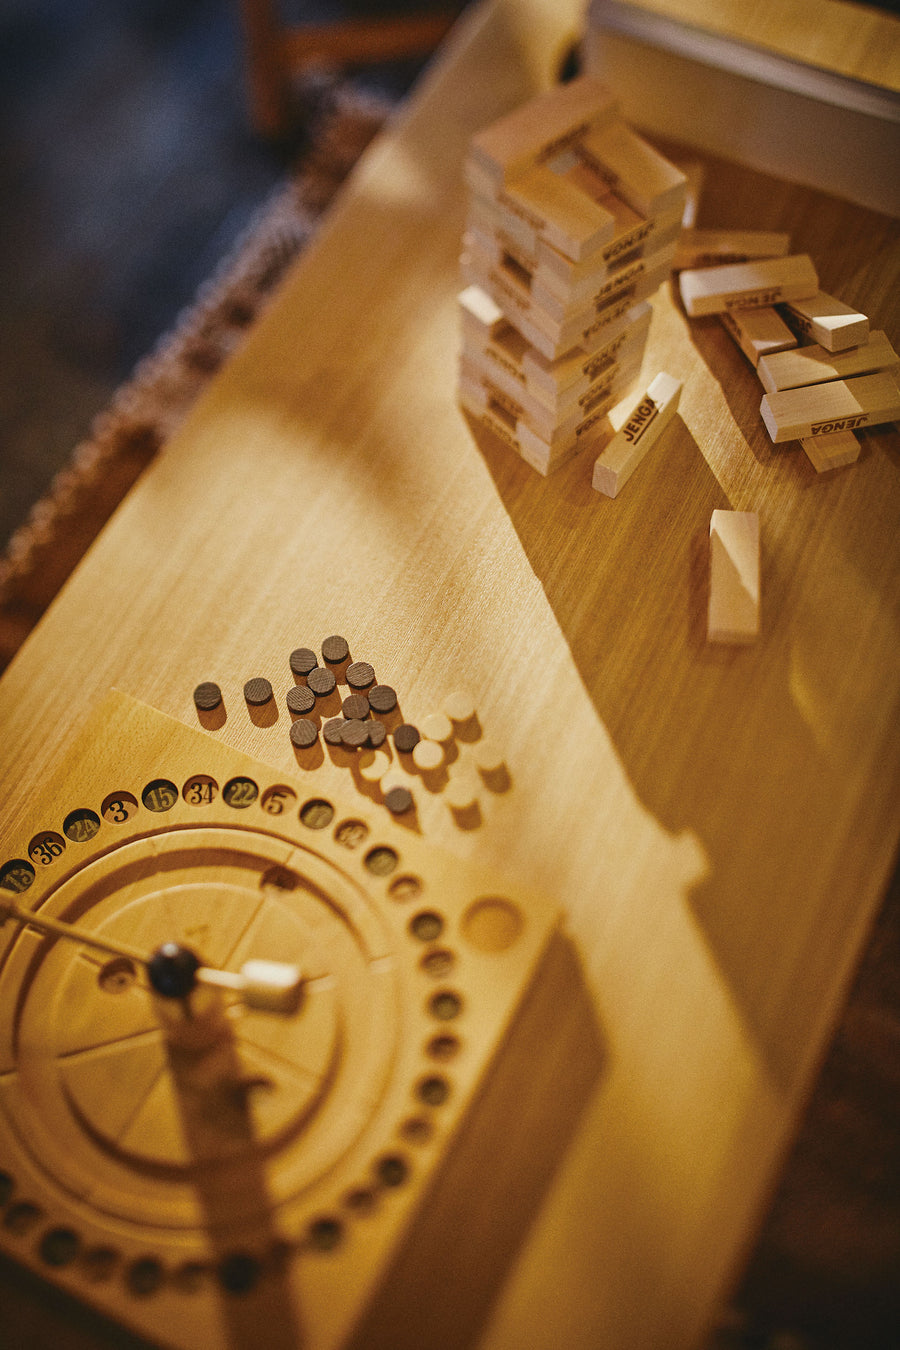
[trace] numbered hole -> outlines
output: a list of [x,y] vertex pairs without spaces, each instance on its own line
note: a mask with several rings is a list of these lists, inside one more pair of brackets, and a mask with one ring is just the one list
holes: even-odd
[[515,944],[523,931],[525,923],[521,910],[508,899],[501,897],[488,897],[478,900],[469,906],[462,918],[461,929],[464,939],[478,950],[485,953],[497,953],[504,952]]
[[443,1105],[449,1097],[450,1091],[449,1082],[444,1078],[436,1075],[432,1075],[418,1082],[416,1089],[416,1095],[423,1104],[434,1107]]
[[222,791],[223,800],[230,806],[236,809],[246,809],[255,802],[258,796],[258,787],[254,781],[246,777],[235,777],[226,784]]
[[421,1116],[407,1118],[400,1126],[400,1135],[407,1142],[420,1145],[427,1143],[433,1137],[434,1131],[433,1122]]
[[86,808],[79,808],[69,814],[63,824],[63,832],[69,840],[79,843],[85,843],[92,839],[100,829],[100,819],[94,811]]
[[357,820],[347,820],[342,822],[335,828],[334,839],[350,850],[358,848],[367,838],[369,834],[369,828],[364,822]]
[[407,903],[418,898],[424,889],[422,881],[418,877],[410,875],[404,875],[393,879],[387,891],[391,899],[399,903]]
[[226,1291],[233,1294],[244,1294],[254,1288],[260,1279],[261,1269],[259,1261],[249,1253],[241,1252],[234,1252],[225,1256],[217,1270],[219,1282]]
[[156,779],[147,784],[142,793],[142,802],[147,809],[159,813],[170,810],[177,802],[179,798],[179,793],[175,784],[165,779]]
[[115,792],[106,797],[101,806],[101,813],[104,819],[113,824],[124,824],[138,812],[138,801],[130,792]]
[[462,1009],[462,999],[456,992],[449,990],[442,990],[432,996],[428,1005],[431,1015],[438,1020],[443,1021],[452,1020],[459,1016]]
[[0,869],[0,887],[15,893],[21,893],[28,889],[33,883],[36,875],[34,867],[28,862],[22,859],[13,859],[6,862]]
[[324,1252],[331,1251],[339,1246],[343,1237],[343,1226],[339,1218],[324,1217],[315,1220],[309,1225],[308,1234],[311,1247],[315,1250]]
[[52,864],[63,852],[66,846],[63,838],[55,832],[42,832],[34,837],[28,847],[29,858],[35,865],[46,866]]
[[439,913],[432,911],[423,911],[416,914],[410,921],[409,930],[414,937],[423,942],[433,941],[439,937],[443,931],[444,921]]
[[145,1257],[134,1261],[129,1267],[126,1274],[126,1283],[131,1293],[139,1297],[148,1297],[156,1293],[163,1285],[165,1278],[165,1271],[161,1262],[154,1257]]
[[379,846],[369,851],[365,858],[365,865],[369,872],[376,876],[382,877],[390,875],[397,867],[399,860],[398,855],[394,849],[388,846]]
[[347,1193],[344,1198],[344,1203],[347,1208],[359,1215],[366,1215],[374,1212],[377,1202],[377,1193],[367,1187],[356,1187]]
[[299,819],[308,829],[322,829],[326,827],[332,822],[335,813],[332,804],[324,799],[316,798],[308,801],[300,808]]
[[137,978],[137,967],[128,957],[115,957],[103,965],[97,977],[99,987],[106,992],[116,994],[123,993],[133,986]]
[[410,1169],[406,1159],[398,1154],[390,1154],[379,1159],[374,1167],[379,1181],[383,1186],[393,1188],[402,1185],[408,1178]]
[[457,1055],[460,1049],[460,1040],[452,1034],[444,1033],[431,1038],[427,1045],[427,1052],[431,1058],[441,1062],[449,1061]]
[[420,964],[423,971],[432,978],[445,978],[454,968],[456,961],[454,953],[444,948],[427,952],[422,958]]
[[261,805],[263,810],[272,815],[281,815],[288,811],[292,810],[297,799],[297,793],[287,785],[275,785],[265,791],[261,799]]
[[71,1264],[79,1254],[81,1245],[77,1234],[70,1229],[60,1227],[49,1230],[42,1238],[39,1249],[42,1260],[47,1264],[53,1267],[60,1268]]
[[211,805],[218,794],[218,785],[216,781],[207,775],[197,774],[188,779],[182,787],[182,796],[188,805],[200,807]]

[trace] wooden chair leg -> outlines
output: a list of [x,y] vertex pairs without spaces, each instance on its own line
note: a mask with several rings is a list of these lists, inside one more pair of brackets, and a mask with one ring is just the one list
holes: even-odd
[[284,56],[281,25],[276,12],[276,0],[239,0],[246,55],[246,73],[251,120],[256,131],[263,136],[273,138],[283,135],[288,130],[290,99],[290,72]]

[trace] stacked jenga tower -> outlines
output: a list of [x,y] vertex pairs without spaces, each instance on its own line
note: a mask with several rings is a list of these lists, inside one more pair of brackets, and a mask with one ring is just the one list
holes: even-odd
[[605,415],[629,390],[640,370],[651,314],[647,299],[669,275],[680,232],[686,192],[686,177],[622,121],[614,98],[594,77],[583,76],[531,101],[474,136],[465,168],[471,195],[461,267],[467,287],[460,296],[463,338],[459,385],[460,403],[544,475],[611,431]]

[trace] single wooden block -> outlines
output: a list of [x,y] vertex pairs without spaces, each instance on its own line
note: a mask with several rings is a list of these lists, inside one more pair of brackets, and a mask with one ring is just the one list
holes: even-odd
[[754,512],[741,512],[718,509],[713,511],[710,523],[710,560],[707,641],[736,644],[749,643],[758,637],[760,622],[760,556],[758,515]]
[[[601,307],[611,298],[635,283],[642,287],[648,275],[658,276],[653,291],[670,272],[677,238],[673,234],[668,241],[662,243],[658,250],[646,255],[637,250],[627,265],[605,272],[601,278],[586,278],[571,288],[567,297],[563,298],[548,288],[537,274],[532,277],[531,292],[534,303],[554,321],[563,323],[583,314],[586,309]],[[639,291],[636,298],[643,298]]]
[[760,411],[772,441],[776,443],[819,436],[893,421],[900,417],[900,390],[896,377],[889,372],[881,372],[844,381],[835,381],[763,395]]
[[787,322],[803,337],[817,343],[829,351],[839,351],[866,342],[869,332],[869,321],[867,316],[824,292],[818,291],[814,295],[804,298],[791,298],[782,311]]
[[810,461],[818,473],[854,463],[858,460],[862,446],[853,431],[840,431],[813,438],[801,438],[801,445]]
[[592,485],[598,491],[610,497],[615,497],[671,421],[678,407],[682,385],[681,381],[664,372],[660,372],[651,383],[624,423],[598,457],[594,466]]
[[768,393],[886,370],[898,368],[900,359],[883,331],[877,330],[871,333],[868,341],[858,346],[834,354],[817,344],[762,357],[759,362],[758,371],[762,384]]
[[591,129],[617,117],[618,106],[613,94],[593,76],[583,75],[527,102],[477,133],[470,142],[470,156],[497,187],[582,137]]
[[700,268],[731,263],[740,263],[758,259],[785,256],[790,249],[790,234],[783,232],[726,229],[716,230],[690,228],[682,231],[673,266],[677,270]]
[[814,295],[818,289],[818,277],[809,255],[801,254],[741,264],[735,264],[681,271],[679,279],[679,289],[687,314],[693,317],[739,309],[769,307],[779,302]]
[[676,247],[680,231],[679,214],[677,209],[647,221],[640,218],[641,223],[623,231],[595,254],[576,264],[539,238],[534,276],[537,281],[564,300],[569,300],[593,278],[600,280],[612,277],[616,271],[649,254],[656,253],[666,247]]
[[797,338],[773,306],[756,309],[736,310],[721,313],[718,318],[755,369],[761,357],[771,353],[783,351],[797,346]]
[[493,337],[496,331],[502,328],[506,322],[503,312],[492,298],[483,289],[471,284],[457,297],[465,314],[476,323],[486,336]]
[[539,235],[566,256],[576,261],[593,253],[616,233],[616,217],[604,204],[584,190],[584,185],[566,174],[556,172],[548,165],[538,165],[506,186],[501,203],[531,222]]
[[578,153],[605,181],[610,189],[645,217],[654,216],[677,206],[683,211],[686,195],[687,181],[685,175],[622,121],[613,121],[591,129],[579,142]]

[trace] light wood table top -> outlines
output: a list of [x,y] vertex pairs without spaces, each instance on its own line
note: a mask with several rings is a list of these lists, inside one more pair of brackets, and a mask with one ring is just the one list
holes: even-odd
[[[461,685],[473,693],[485,733],[504,750],[512,787],[486,801],[480,828],[460,831],[438,793],[420,792],[419,819],[426,837],[527,879],[562,905],[605,1053],[598,1080],[478,1343],[484,1347],[685,1347],[696,1343],[746,1252],[896,853],[900,795],[898,553],[900,443],[894,428],[865,435],[859,464],[819,479],[798,446],[771,446],[758,414],[760,385],[715,318],[688,322],[666,286],[657,293],[644,376],[663,368],[685,381],[678,419],[616,501],[592,492],[589,453],[545,481],[468,422],[456,405],[458,255],[465,205],[460,166],[471,133],[552,81],[581,10],[567,0],[499,0],[468,16],[398,122],[376,143],[266,315],[117,513],[0,683],[0,774],[5,840],[18,840],[29,824],[29,795],[58,762],[110,685],[195,726],[191,692],[200,679],[218,679],[232,713],[216,737],[289,773],[298,766],[283,727],[257,728],[240,710],[243,680],[260,673],[282,687],[289,650],[340,631],[404,696],[404,712],[416,721]],[[699,224],[786,230],[816,260],[823,286],[865,310],[897,343],[900,246],[896,221],[721,163],[710,166]],[[762,637],[750,649],[716,649],[705,644],[706,538],[712,509],[758,510],[762,536]],[[308,779],[347,794],[348,778],[327,762]]]

